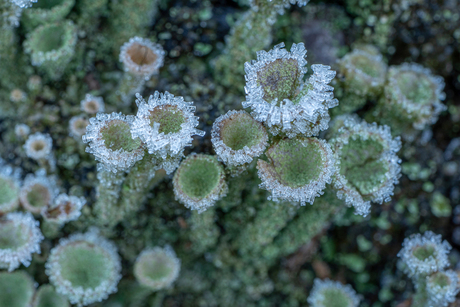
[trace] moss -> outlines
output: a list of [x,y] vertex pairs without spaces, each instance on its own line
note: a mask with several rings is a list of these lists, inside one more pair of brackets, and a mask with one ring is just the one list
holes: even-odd
[[61,268],[61,274],[64,279],[70,281],[73,287],[81,287],[85,289],[95,288],[100,285],[103,281],[109,278],[109,270],[107,266],[107,255],[103,250],[91,243],[82,241],[80,242],[76,242],[65,247],[60,256],[58,261]]
[[107,126],[101,129],[101,133],[106,145],[106,147],[114,151],[118,150],[122,150],[130,152],[137,149],[141,146],[141,141],[138,139],[133,139],[131,135],[130,128],[129,124],[121,120],[113,120],[107,124]]
[[181,129],[181,125],[185,122],[184,113],[175,106],[169,105],[164,106],[156,108],[150,112],[150,119],[153,127],[153,123],[160,123],[159,132],[162,133],[168,134],[171,133],[178,133]]
[[226,120],[222,123],[221,134],[222,142],[233,150],[242,150],[245,146],[250,147],[254,146],[260,142],[264,135],[263,127],[248,114],[246,113],[239,113]]
[[300,140],[292,139],[287,139],[279,142],[275,145],[268,149],[266,154],[272,164],[280,182],[288,186],[295,188],[303,186],[318,178],[321,172],[323,166],[322,159],[323,155],[322,150],[319,144],[313,141],[306,141],[304,145]]

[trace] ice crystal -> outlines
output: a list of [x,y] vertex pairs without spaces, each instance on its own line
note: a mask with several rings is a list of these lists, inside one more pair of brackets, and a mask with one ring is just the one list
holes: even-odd
[[94,114],[105,111],[105,106],[103,98],[98,96],[94,96],[90,94],[86,94],[84,99],[80,102],[81,110],[89,114]]
[[[394,186],[399,182],[400,172],[400,160],[396,154],[402,145],[399,137],[393,139],[390,130],[389,126],[379,126],[375,123],[369,124],[363,120],[361,122],[357,117],[349,116],[341,116],[337,120],[343,122],[343,126],[339,129],[336,137],[330,141],[333,147],[335,157],[339,166],[333,182],[334,187],[338,190],[337,195],[339,199],[344,199],[346,205],[355,207],[355,214],[366,216],[370,211],[370,202],[382,203],[390,200],[394,190]],[[342,166],[345,162],[345,157],[342,150],[353,141],[366,142],[367,140],[374,141],[383,148],[379,151],[375,147],[369,148],[369,152],[378,151],[367,157],[349,157],[356,162],[361,163],[361,168],[366,163],[376,162],[385,166],[385,171],[378,180],[378,186],[372,186],[365,195],[360,189],[347,179],[346,172],[348,171]],[[370,181],[365,176],[361,179],[370,184]],[[363,146],[362,150],[367,150]],[[375,173],[370,175],[379,175]]]
[[214,205],[216,201],[225,196],[227,191],[227,185],[225,181],[225,174],[223,168],[215,157],[202,154],[191,153],[181,164],[174,175],[173,182],[175,198],[181,203],[191,210],[197,210],[200,214],[208,208]]
[[[303,206],[307,203],[313,204],[315,198],[322,195],[327,183],[331,183],[332,177],[336,170],[335,165],[335,160],[331,148],[324,140],[314,138],[282,140],[268,149],[266,154],[269,159],[269,163],[262,160],[258,160],[257,168],[259,177],[262,181],[260,187],[269,191],[272,195],[267,199],[275,201],[284,200],[301,203]],[[306,162],[307,156],[310,161]]]
[[125,71],[126,71],[134,75],[141,76],[146,80],[150,79],[150,77],[158,72],[160,67],[163,66],[164,58],[165,53],[161,45],[153,43],[149,39],[137,37],[133,37],[121,47],[120,51],[119,60],[123,63]]
[[[108,295],[117,291],[117,285],[121,277],[121,261],[115,245],[111,242],[100,236],[96,229],[91,229],[86,233],[72,234],[69,238],[64,238],[59,241],[59,245],[52,249],[45,267],[51,283],[55,286],[57,292],[67,297],[72,304],[77,304],[77,306],[85,306],[96,302],[100,302],[108,297]],[[92,269],[100,272],[88,271]],[[92,274],[92,278],[87,277]]]
[[37,133],[30,135],[24,144],[24,148],[27,156],[35,160],[50,159],[52,150],[52,140],[49,134],[45,134],[38,132]]
[[134,267],[134,274],[138,282],[142,285],[154,291],[169,288],[179,275],[181,264],[180,260],[176,255],[174,251],[170,246],[163,247],[165,248],[155,247],[150,249],[146,249],[141,252],[136,260]]
[[77,220],[81,214],[81,210],[86,203],[85,198],[81,197],[74,196],[70,196],[66,194],[61,194],[56,197],[53,203],[49,206],[42,208],[41,214],[45,220],[61,224],[71,221]]
[[[307,71],[306,51],[303,43],[293,44],[290,53],[284,49],[284,43],[281,43],[268,52],[262,51],[257,52],[257,61],[245,62],[246,82],[245,90],[247,99],[242,104],[244,108],[250,107],[252,111],[251,115],[257,120],[265,123],[272,134],[284,133],[289,137],[293,137],[300,133],[306,136],[313,136],[328,128],[329,117],[328,109],[338,105],[338,100],[333,98],[332,87],[328,85],[335,76],[335,71],[330,70],[329,66],[317,64],[311,66],[313,73],[307,82],[303,83],[303,77]],[[277,91],[283,94],[278,97],[270,96],[270,91]],[[280,79],[280,71],[287,75],[284,79]],[[289,87],[289,92],[282,88]]]
[[127,170],[131,167],[138,161],[142,159],[144,155],[144,146],[138,141],[132,140],[130,131],[134,121],[134,116],[126,116],[121,113],[114,113],[108,114],[102,113],[98,113],[96,117],[90,118],[86,133],[82,138],[83,142],[88,144],[86,152],[93,154],[103,167],[112,172],[123,171]]
[[230,111],[216,119],[213,125],[211,133],[213,147],[220,160],[229,166],[240,166],[251,162],[254,158],[259,156],[263,153],[267,146],[268,136],[263,126],[258,122],[253,119],[244,111]]
[[88,126],[89,122],[84,116],[80,115],[81,116],[75,116],[70,119],[69,124],[69,135],[75,139],[79,141],[80,141],[82,137],[86,132],[86,127]]
[[52,203],[59,192],[59,190],[57,186],[55,177],[51,176],[47,177],[44,169],[41,169],[34,174],[28,174],[25,178],[23,185],[20,191],[20,200],[23,207],[27,210],[35,214],[39,214],[42,209]]
[[194,115],[195,107],[192,102],[188,102],[184,101],[183,97],[176,97],[168,92],[162,93],[156,92],[148,98],[148,102],[145,101],[140,94],[136,94],[138,110],[136,117],[132,125],[131,131],[133,138],[138,138],[145,143],[149,153],[154,155],[160,164],[161,160],[166,161],[170,164],[174,164],[173,162],[175,158],[182,155],[185,146],[191,146],[193,135],[203,136],[205,132],[196,129],[198,122],[198,118]]
[[22,264],[25,266],[29,266],[33,253],[40,253],[40,243],[44,238],[39,229],[39,222],[35,220],[30,213],[11,212],[0,218],[0,268],[8,268],[8,271],[13,271]]
[[18,207],[19,203],[19,193],[21,170],[18,168],[13,168],[12,166],[8,165],[0,158],[0,215],[14,210]]
[[428,125],[434,124],[438,119],[439,114],[447,107],[439,101],[445,100],[446,95],[443,91],[445,84],[443,78],[439,76],[434,76],[429,69],[415,63],[405,63],[399,66],[391,66],[388,72],[387,80],[387,85],[385,88],[385,95],[388,100],[385,104],[393,105],[397,108],[397,112],[401,112],[401,115],[397,114],[396,115],[411,119],[413,128],[420,130],[424,129]]
[[402,245],[403,247],[398,255],[407,267],[407,273],[411,276],[425,274],[430,274],[444,269],[449,266],[448,254],[451,249],[450,244],[446,241],[442,241],[442,235],[437,235],[430,231],[426,231],[423,235],[417,234],[412,235],[404,240]]
[[344,285],[339,282],[329,280],[329,279],[322,280],[315,278],[313,287],[307,300],[311,307],[328,307],[333,306],[354,307],[358,307],[360,301],[359,297],[353,288],[349,285]]
[[436,307],[443,306],[445,307],[454,302],[455,298],[459,291],[459,287],[458,283],[459,281],[458,276],[456,272],[451,270],[444,271],[435,273],[430,276],[426,277],[426,290],[428,294],[429,300],[429,306]]

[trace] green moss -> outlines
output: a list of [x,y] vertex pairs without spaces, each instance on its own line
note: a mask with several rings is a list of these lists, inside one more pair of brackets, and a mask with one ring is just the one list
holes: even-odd
[[50,203],[51,197],[50,193],[49,188],[43,185],[39,184],[34,184],[30,190],[27,194],[27,200],[32,207],[41,208],[46,206]]
[[15,249],[22,245],[26,242],[27,238],[27,233],[20,227],[15,223],[11,221],[2,221],[0,224],[0,249]]
[[430,80],[425,74],[418,73],[410,71],[404,71],[396,76],[399,86],[407,98],[412,101],[419,104],[424,105],[429,105],[433,100],[435,93],[433,88],[433,84]]
[[85,289],[91,288],[95,288],[108,278],[110,273],[109,268],[107,265],[107,256],[104,250],[88,242],[80,241],[64,247],[63,251],[59,258],[59,264],[61,268],[61,274],[64,279],[72,283],[73,287],[78,287],[80,286]]
[[61,48],[63,43],[62,38],[64,34],[65,29],[61,26],[55,24],[49,26],[40,32],[40,36],[34,39],[35,46],[34,47],[34,51],[43,52],[45,53],[53,50],[57,50]]
[[422,261],[429,258],[431,256],[435,257],[435,250],[434,246],[430,245],[425,245],[427,246],[419,246],[415,248],[414,248],[412,253],[415,258]]
[[282,183],[293,188],[304,186],[317,178],[320,174],[323,167],[322,156],[322,150],[319,144],[312,139],[307,139],[304,146],[301,141],[294,139],[281,140],[281,141],[269,148],[266,154],[270,160],[279,179]]
[[38,290],[34,298],[33,307],[66,307],[70,306],[70,305],[66,298],[61,295],[62,294],[57,293],[51,285],[42,285]]
[[196,155],[191,157],[181,164],[180,169],[179,182],[182,192],[189,196],[189,197],[201,199],[212,193],[219,183],[222,170],[217,161],[213,158],[202,155]]
[[168,134],[171,133],[176,133],[181,130],[181,126],[185,121],[183,112],[176,107],[177,106],[168,105],[166,106],[158,107],[154,109],[154,110],[150,112],[150,116],[152,127],[154,123],[160,123],[159,132],[162,133]]
[[29,307],[35,290],[34,288],[33,281],[25,272],[17,271],[12,273],[2,272],[0,274],[0,307]]
[[18,194],[19,190],[17,186],[15,186],[11,179],[0,177],[0,209],[2,205],[10,203],[18,199]]
[[266,65],[262,70],[258,72],[258,77],[257,84],[262,87],[264,94],[264,99],[269,102],[273,101],[276,97],[280,103],[284,99],[288,99],[292,100],[296,96],[296,92],[302,80],[300,80],[300,69],[297,60],[293,59],[278,59],[273,62]]
[[320,306],[335,307],[352,307],[351,302],[349,296],[340,289],[332,288],[328,288],[323,291],[324,300],[322,301],[322,305]]
[[370,138],[366,140],[359,138],[354,139],[350,139],[348,143],[344,145],[341,152],[340,173],[363,195],[369,195],[376,191],[385,180],[385,176],[388,166],[386,162],[377,159],[381,154],[383,150],[383,146],[378,140]]
[[105,142],[106,147],[114,151],[118,150],[122,150],[130,152],[137,149],[141,146],[141,141],[138,139],[133,139],[131,135],[130,128],[129,124],[121,120],[111,120],[101,131],[102,137]]
[[250,147],[254,146],[260,142],[264,135],[264,127],[259,123],[252,118],[249,114],[245,113],[239,113],[232,116],[226,120],[222,123],[221,134],[222,141],[229,147],[234,150],[242,150],[245,146]]

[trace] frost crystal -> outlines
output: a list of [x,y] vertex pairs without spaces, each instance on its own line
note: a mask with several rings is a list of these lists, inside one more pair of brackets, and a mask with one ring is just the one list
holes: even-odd
[[174,170],[183,154],[184,147],[191,146],[193,135],[203,136],[204,132],[195,128],[198,124],[198,117],[194,116],[195,107],[192,102],[188,102],[184,101],[183,97],[176,97],[168,92],[160,93],[158,91],[149,97],[148,102],[145,101],[140,94],[136,94],[138,110],[136,117],[132,125],[131,131],[133,138],[138,138],[145,143],[149,153],[155,156],[159,164],[166,163],[164,167]]
[[84,197],[69,196],[66,194],[61,194],[57,196],[52,205],[42,208],[41,213],[45,220],[61,224],[71,221],[77,220],[81,214],[82,207],[87,203]]
[[19,193],[21,170],[17,168],[14,168],[8,165],[0,158],[0,215],[8,212],[13,211],[18,207],[19,203]]
[[459,281],[458,276],[456,272],[451,270],[446,270],[448,271],[438,272],[433,274],[433,275],[426,277],[426,290],[428,294],[429,300],[429,305],[434,307],[443,306],[445,307],[454,302],[455,298],[459,291],[458,283]]
[[220,160],[229,166],[240,166],[251,162],[253,158],[261,155],[267,147],[268,136],[263,126],[258,122],[251,118],[247,112],[243,111],[230,111],[223,115],[217,118],[214,123],[211,131],[213,147]]
[[32,4],[37,2],[37,0],[9,0],[13,3],[21,8],[27,8],[31,6],[32,6]]
[[257,120],[265,123],[272,134],[284,133],[289,137],[293,137],[299,134],[310,136],[317,135],[320,131],[327,130],[330,118],[327,110],[338,105],[338,100],[333,98],[333,87],[328,85],[335,76],[335,71],[330,70],[330,66],[320,65],[311,65],[313,72],[307,82],[303,83],[303,77],[307,71],[306,51],[303,43],[293,44],[290,53],[284,49],[284,43],[281,43],[268,52],[262,51],[257,52],[257,61],[245,62],[246,82],[245,90],[247,99],[242,104],[244,108],[252,107],[251,115]]
[[[329,141],[333,147],[336,160],[339,165],[338,170],[333,181],[334,188],[338,190],[337,195],[339,199],[345,199],[346,205],[355,207],[355,214],[366,216],[370,211],[370,202],[384,203],[390,200],[393,194],[394,186],[399,182],[400,172],[400,160],[396,154],[402,145],[399,137],[393,139],[390,130],[389,126],[379,126],[375,123],[369,124],[352,116],[341,116],[336,120],[343,121],[343,126],[339,129],[336,137]],[[363,168],[367,165],[373,171],[368,174],[376,177],[374,183],[367,177],[363,177],[355,176],[354,170],[358,170]],[[359,152],[364,155],[360,157],[355,156]],[[371,144],[367,144],[368,140]]]
[[313,287],[307,300],[311,307],[328,307],[333,306],[354,307],[358,307],[360,299],[353,288],[349,285],[344,285],[339,282],[329,280],[329,279],[322,280],[315,278]]
[[448,254],[451,249],[450,244],[446,241],[442,241],[442,235],[437,235],[430,231],[426,231],[423,236],[420,234],[414,234],[404,240],[402,245],[403,247],[398,254],[402,261],[406,264],[408,273],[411,276],[423,274],[430,274],[444,269],[449,266]]
[[105,169],[114,172],[127,170],[131,167],[138,161],[142,159],[144,155],[144,148],[141,142],[132,139],[130,131],[134,121],[134,116],[126,116],[121,113],[110,113],[112,114],[98,113],[96,117],[90,118],[86,133],[82,138],[83,142],[88,144],[86,152],[93,154]]
[[167,288],[169,288],[179,275],[181,264],[180,259],[178,259],[174,251],[169,245],[164,248],[156,247],[150,249],[146,249],[141,252],[136,260],[134,267],[134,274],[138,282],[142,285],[150,289],[155,291]]
[[104,112],[105,108],[105,106],[104,101],[102,97],[94,96],[90,94],[86,94],[85,99],[84,99],[80,102],[81,110],[89,114],[95,114],[100,112]]
[[52,140],[49,134],[45,134],[37,132],[37,133],[30,135],[26,141],[24,147],[27,156],[35,160],[48,159],[51,157],[52,147]]
[[15,212],[13,213],[8,213],[0,219],[0,268],[8,268],[8,271],[13,271],[22,264],[25,266],[29,266],[33,253],[40,253],[40,243],[44,238],[39,229],[39,222],[35,220],[30,213],[23,213]]
[[51,283],[55,286],[57,292],[67,297],[72,304],[77,304],[77,306],[84,306],[107,299],[108,295],[117,291],[117,285],[121,277],[121,261],[114,244],[99,235],[97,229],[92,229],[84,234],[74,234],[67,238],[61,239],[58,246],[54,247],[51,251],[45,267]]
[[434,76],[429,69],[415,63],[405,63],[399,66],[391,66],[387,77],[388,83],[385,89],[385,95],[388,101],[383,103],[388,104],[387,108],[393,106],[398,109],[392,111],[402,113],[394,115],[396,116],[411,119],[413,128],[418,130],[422,130],[428,125],[434,124],[438,119],[439,114],[446,109],[446,106],[440,102],[445,99],[446,95],[443,91],[445,84],[443,78],[439,76]]
[[41,169],[34,174],[28,174],[25,178],[23,185],[20,191],[20,200],[22,205],[26,210],[31,212],[35,214],[39,214],[42,208],[46,207],[51,204],[59,192],[56,182],[56,180],[54,176],[47,177],[44,169]]
[[160,67],[163,66],[165,52],[161,46],[152,42],[148,39],[138,37],[134,37],[121,46],[119,59],[124,65],[125,71],[137,76],[142,76],[145,80],[149,80],[152,75],[158,73]]
[[225,179],[224,169],[215,157],[202,154],[191,153],[181,164],[174,175],[173,183],[175,198],[181,203],[192,210],[197,210],[200,214],[208,208],[212,206],[220,199],[226,195],[227,189],[227,185]]
[[314,138],[282,140],[268,149],[266,154],[269,159],[269,163],[262,160],[258,160],[257,168],[259,177],[262,182],[259,187],[271,191],[271,196],[267,199],[275,201],[284,200],[295,202],[299,202],[301,206],[307,203],[313,204],[315,198],[322,195],[327,183],[331,183],[332,177],[336,170],[335,165],[335,160],[331,148],[324,140]]

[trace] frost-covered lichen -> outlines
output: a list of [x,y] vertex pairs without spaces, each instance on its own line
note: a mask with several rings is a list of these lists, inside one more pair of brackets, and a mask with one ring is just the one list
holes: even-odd
[[241,166],[249,163],[255,158],[260,156],[265,150],[268,145],[268,136],[263,125],[255,120],[245,111],[230,111],[216,119],[213,125],[211,133],[213,147],[220,160],[228,166]]
[[314,285],[312,289],[308,298],[308,302],[311,307],[359,307],[360,299],[355,290],[349,285],[344,285],[336,281],[332,281],[328,279],[322,280],[316,278],[314,281]]
[[29,174],[26,176],[20,191],[19,195],[22,207],[26,210],[35,214],[40,214],[41,210],[46,207],[50,205],[58,194],[59,190],[56,183],[56,178],[53,176],[46,176],[46,173],[44,169],[41,169],[34,174]]
[[141,252],[136,260],[133,271],[137,281],[142,285],[154,291],[169,288],[179,275],[181,262],[177,257],[174,251],[169,245],[163,248],[157,247],[146,249]]
[[5,268],[9,271],[13,271],[21,265],[27,266],[31,263],[33,253],[40,253],[40,244],[43,239],[43,236],[40,230],[38,221],[36,221],[30,213],[11,212],[0,218],[0,268]]
[[10,272],[12,273],[4,272],[0,272],[0,306],[11,307],[27,307],[31,306],[32,300],[34,295],[35,289],[34,281],[31,276],[24,271]]
[[64,194],[59,194],[56,198],[52,204],[46,207],[42,208],[41,214],[46,221],[51,222],[58,224],[62,224],[67,222],[76,220],[81,214],[81,210],[86,203],[85,198]]
[[19,205],[19,201],[20,187],[21,182],[20,180],[21,170],[17,168],[13,168],[12,166],[8,165],[0,158],[0,215],[12,211],[16,210]]
[[400,174],[400,160],[396,154],[402,145],[399,137],[392,138],[389,126],[379,126],[375,123],[370,124],[355,117],[343,116],[335,120],[343,124],[330,141],[337,161],[339,165],[338,170],[334,177],[333,184],[339,198],[345,200],[346,205],[355,207],[355,213],[365,216],[370,212],[370,201],[379,203],[388,202],[393,194],[394,187],[398,182]]
[[99,96],[94,96],[90,94],[86,94],[84,99],[80,101],[80,107],[81,111],[85,112],[92,115],[92,114],[96,114],[100,112],[104,112],[105,110],[105,104],[103,98]]
[[311,66],[313,73],[306,82],[302,81],[307,70],[305,57],[307,52],[303,43],[292,45],[290,52],[284,49],[284,43],[275,46],[270,52],[261,51],[257,52],[257,61],[245,62],[246,82],[246,100],[242,104],[244,108],[250,107],[252,111],[251,115],[257,120],[263,122],[271,133],[275,135],[282,133],[289,137],[293,137],[299,134],[306,136],[313,136],[327,129],[330,118],[327,109],[337,106],[338,101],[333,98],[332,87],[328,85],[335,76],[335,72],[328,66],[317,64]]
[[67,297],[72,304],[77,304],[77,306],[84,306],[105,300],[108,295],[117,291],[117,285],[121,277],[121,261],[114,244],[99,235],[95,229],[92,229],[88,232],[83,234],[79,233],[60,240],[58,245],[51,250],[50,255],[46,264],[46,273],[57,292]]
[[259,159],[257,164],[258,174],[262,182],[260,187],[272,193],[269,199],[276,201],[281,200],[286,200],[300,203],[302,205],[308,203],[313,204],[315,198],[321,196],[324,189],[327,183],[331,183],[332,177],[336,170],[335,161],[331,148],[324,140],[313,138],[298,138],[294,139],[287,139],[281,140],[270,147],[267,151],[268,162]]
[[138,161],[142,159],[144,155],[144,146],[140,140],[132,139],[130,130],[134,121],[134,116],[126,116],[120,113],[113,113],[109,114],[99,113],[94,117],[89,120],[90,124],[86,127],[86,133],[82,138],[83,142],[88,144],[86,152],[93,154],[103,167],[112,172],[123,171],[127,170],[131,167]]

